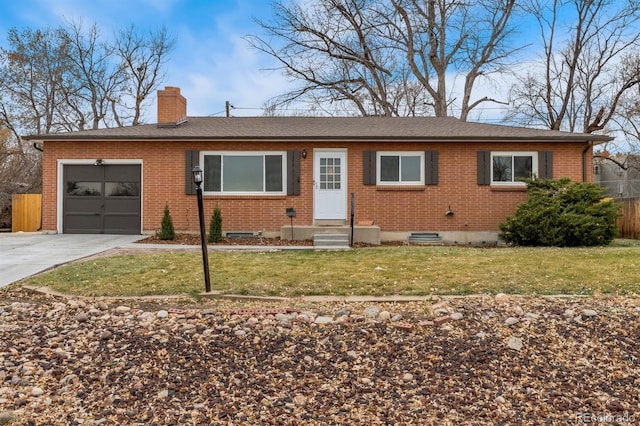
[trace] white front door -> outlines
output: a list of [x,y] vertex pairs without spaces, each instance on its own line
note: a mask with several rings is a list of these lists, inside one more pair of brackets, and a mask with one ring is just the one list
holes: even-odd
[[329,151],[321,150],[314,150],[314,220],[346,220],[347,216],[346,161],[346,150],[333,150]]

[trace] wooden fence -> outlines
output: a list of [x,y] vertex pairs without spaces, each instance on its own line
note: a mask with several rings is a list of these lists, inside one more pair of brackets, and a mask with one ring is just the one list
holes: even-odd
[[629,198],[627,199],[623,199],[619,201],[622,206],[620,211],[621,216],[618,220],[617,224],[620,238],[640,239],[640,198]]
[[42,194],[12,194],[12,232],[17,232],[21,231],[28,232],[34,232],[41,229],[42,217]]

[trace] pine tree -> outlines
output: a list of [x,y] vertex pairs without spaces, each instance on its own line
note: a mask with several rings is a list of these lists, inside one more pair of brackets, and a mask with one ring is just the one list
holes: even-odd
[[171,216],[169,210],[168,205],[165,205],[164,213],[163,218],[161,224],[161,228],[158,235],[161,240],[174,240],[175,236],[175,232]]
[[222,241],[222,216],[220,208],[216,206],[213,212],[210,223],[208,239],[208,243],[216,243]]

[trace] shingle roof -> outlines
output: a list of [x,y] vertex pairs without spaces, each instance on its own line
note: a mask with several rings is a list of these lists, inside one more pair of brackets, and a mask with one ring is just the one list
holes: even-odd
[[449,117],[247,117],[189,117],[187,122],[177,126],[163,127],[154,124],[43,135],[32,135],[24,138],[30,140],[81,140],[85,141],[102,140],[269,140],[277,141],[301,140],[410,141],[562,141],[566,142],[589,141],[597,143],[612,140],[609,136],[565,132],[469,122],[465,122]]

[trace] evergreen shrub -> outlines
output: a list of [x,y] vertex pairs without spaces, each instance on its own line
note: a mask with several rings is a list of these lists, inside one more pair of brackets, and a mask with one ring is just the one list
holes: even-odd
[[161,240],[174,240],[175,236],[175,232],[173,224],[168,205],[165,205],[164,213],[163,218],[161,224],[161,228],[158,235]]
[[616,221],[619,216],[619,205],[612,200],[605,198],[605,190],[594,183],[579,183],[571,184],[570,179],[565,178],[557,180],[526,180],[528,199],[518,207],[515,214],[507,218],[506,223],[500,224],[500,236],[506,243],[522,246],[549,246],[564,247],[587,246],[607,246],[617,235]]
[[222,241],[222,216],[220,208],[216,206],[213,212],[210,222],[208,240],[209,243],[216,243]]

